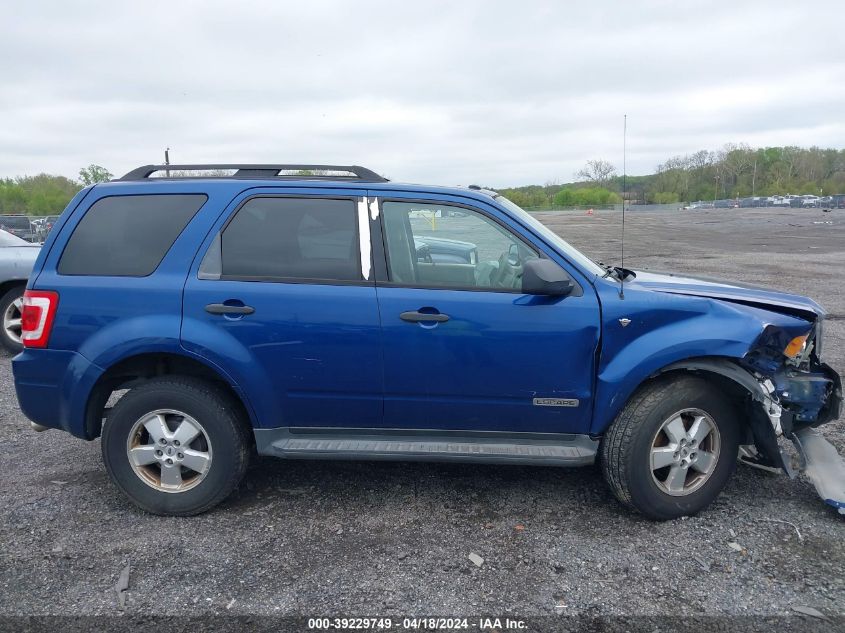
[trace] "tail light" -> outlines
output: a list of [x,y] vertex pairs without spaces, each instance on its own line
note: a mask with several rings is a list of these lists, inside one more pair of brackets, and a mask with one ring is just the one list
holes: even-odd
[[58,305],[59,295],[54,291],[46,291],[26,290],[24,294],[21,316],[21,341],[26,348],[46,348]]

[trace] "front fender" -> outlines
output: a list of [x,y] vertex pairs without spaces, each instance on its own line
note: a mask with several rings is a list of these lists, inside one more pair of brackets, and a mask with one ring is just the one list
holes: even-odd
[[[603,434],[639,386],[647,380],[674,363],[696,358],[715,358],[738,360],[744,358],[765,328],[770,325],[787,328],[806,327],[808,322],[798,318],[752,307],[706,298],[676,295],[639,290],[627,291],[624,299],[620,299],[615,289],[610,293],[602,291],[603,326],[602,343],[596,386],[596,398],[591,433],[596,435]],[[623,327],[621,319],[630,321]]]
[[[603,371],[599,373],[596,389],[596,403],[591,430],[591,434],[602,434],[612,422],[639,386],[650,378],[676,363],[693,357],[706,358],[740,358],[747,349],[747,344],[741,341],[726,342],[718,338],[677,341],[657,352],[643,356],[639,347],[630,350],[612,363]],[[665,338],[660,344],[667,344]]]

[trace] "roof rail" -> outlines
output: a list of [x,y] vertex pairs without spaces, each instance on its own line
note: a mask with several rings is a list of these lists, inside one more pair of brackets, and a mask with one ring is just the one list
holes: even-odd
[[[157,172],[165,172],[168,178],[219,178],[264,179],[320,179],[377,182],[387,182],[387,179],[364,167],[353,165],[280,164],[178,164],[162,165],[144,165],[133,170],[117,180],[124,181],[132,181],[148,179]],[[205,175],[191,176],[183,173],[193,171],[218,171],[216,170],[236,171],[231,175],[220,176],[214,175]],[[345,172],[350,175],[298,174],[279,174],[283,172]],[[170,176],[170,172],[183,172],[176,176]]]

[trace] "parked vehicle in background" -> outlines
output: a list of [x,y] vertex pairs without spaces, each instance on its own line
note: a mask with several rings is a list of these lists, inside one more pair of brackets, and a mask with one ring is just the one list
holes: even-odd
[[43,227],[45,226],[46,218],[34,218],[31,222],[33,228],[33,232],[35,236],[35,241],[42,244],[45,238],[46,232]]
[[[716,200],[709,205],[718,208],[728,208],[732,207],[747,208],[776,207],[808,208],[845,208],[845,194],[830,195],[822,197],[811,194],[799,195],[790,194],[783,196],[758,196],[741,198],[736,200]],[[707,203],[699,201],[689,204],[686,209],[706,208]]]
[[[821,360],[823,309],[811,299],[788,293],[602,265],[589,259],[521,208],[492,190],[393,183],[362,167],[296,165],[150,166],[136,169],[119,180],[87,187],[73,198],[39,256],[24,297],[24,351],[12,361],[20,407],[39,431],[57,427],[85,440],[100,437],[104,463],[114,483],[138,506],[153,513],[184,516],[204,512],[226,498],[244,476],[251,453],[285,458],[452,461],[559,466],[599,465],[612,491],[623,505],[660,520],[697,513],[717,496],[733,472],[741,444],[756,465],[790,471],[777,440],[782,434],[796,442],[810,473],[819,473],[820,452],[836,451],[814,428],[838,417],[842,400],[840,376]],[[233,176],[153,177],[169,170],[207,172],[225,167]],[[824,495],[823,500],[845,510],[845,491]]]
[[24,240],[31,242],[36,241],[36,237],[35,230],[32,224],[32,219],[29,215],[15,214],[13,215],[0,215],[0,230],[4,230]]
[[765,207],[769,206],[769,202],[767,198],[755,196],[756,197],[751,197],[743,198],[739,200],[739,204],[740,208],[756,208]]
[[54,223],[58,220],[59,216],[57,215],[51,215],[34,220],[33,224],[35,228],[36,241],[40,242],[44,242],[52,229]]
[[22,351],[21,334],[21,322],[23,295],[27,281],[40,250],[39,246],[22,239],[4,230],[0,230],[0,315],[2,315],[2,333],[0,333],[0,343],[9,351],[16,353]]
[[[459,263],[476,265],[478,261],[477,247],[475,243],[450,239],[427,236],[423,238],[415,238],[415,244],[418,261],[432,263]],[[461,217],[456,214],[443,217]]]

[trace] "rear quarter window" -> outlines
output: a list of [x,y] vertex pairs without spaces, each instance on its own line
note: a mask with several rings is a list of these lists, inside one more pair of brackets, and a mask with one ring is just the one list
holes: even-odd
[[142,277],[153,273],[177,238],[208,198],[203,194],[149,194],[105,197],[95,202],[75,228],[60,259],[57,272],[64,275],[89,275]]

